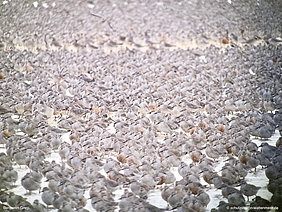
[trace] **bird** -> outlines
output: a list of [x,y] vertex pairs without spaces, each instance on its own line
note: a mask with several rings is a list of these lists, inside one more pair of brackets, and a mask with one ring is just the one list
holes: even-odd
[[167,197],[167,202],[168,202],[172,209],[176,209],[176,208],[181,206],[183,197],[184,197],[184,194],[182,192],[175,190],[176,191],[172,191],[172,192],[168,198]]
[[220,153],[218,149],[211,145],[212,144],[207,143],[205,148],[205,152],[207,156],[213,159],[214,161],[220,157]]
[[276,143],[276,147],[278,147],[282,146],[282,136],[281,136],[277,139]]
[[75,212],[75,208],[74,210],[75,206],[71,203],[73,203],[71,200],[67,201],[68,200],[64,200],[64,202],[63,200],[61,206],[58,211],[59,212]]
[[[270,210],[268,209],[272,206],[270,201],[267,200],[259,196],[256,196],[252,201],[250,204],[250,208],[249,212],[257,212],[255,211],[266,212]],[[259,210],[256,208],[260,208]]]
[[245,200],[242,194],[237,192],[233,192],[235,193],[232,193],[227,196],[228,202],[230,204],[236,206],[245,206]]
[[53,207],[57,209],[60,209],[62,206],[65,198],[63,196],[56,193],[55,194],[54,201],[52,203]]
[[248,150],[242,149],[243,150],[239,151],[238,155],[239,161],[243,164],[247,164],[248,161],[251,155],[251,154]]
[[222,196],[226,198],[228,198],[229,195],[235,193],[239,193],[241,194],[239,190],[234,187],[228,185],[224,183],[218,188],[221,189]]
[[13,192],[9,192],[6,197],[6,200],[9,205],[9,206],[14,207],[16,207],[20,205],[20,202],[24,201],[27,199],[23,197],[18,195]]
[[178,168],[178,173],[183,177],[187,176],[191,171],[190,167],[184,162],[181,162]]
[[62,162],[67,158],[70,152],[70,145],[66,142],[62,142],[60,147],[59,148],[58,152]]
[[165,209],[162,209],[155,206],[142,199],[140,200],[141,204],[141,207],[145,209],[145,211],[155,212],[159,212],[166,211]]
[[55,195],[56,193],[52,191],[47,187],[44,187],[41,192],[41,197],[42,201],[46,204],[47,210],[48,208],[48,206],[53,205],[53,203],[55,199]]
[[269,164],[268,165],[266,169],[265,168],[265,173],[266,177],[270,180],[276,180],[278,176],[279,173],[275,165],[271,163]]
[[280,186],[282,182],[282,178],[281,177],[274,180],[270,180],[267,186],[267,190],[271,193],[274,194],[279,188],[280,190],[279,186]]
[[170,47],[174,47],[177,45],[167,43],[166,41],[162,40],[161,42],[160,40],[160,45],[162,45],[162,46],[170,48]]
[[258,41],[262,39],[262,38],[256,35],[253,36],[253,37],[245,41],[246,44],[253,44]]
[[255,173],[256,171],[257,166],[261,163],[260,162],[259,160],[254,153],[249,157],[249,158],[246,164],[248,168],[253,169],[254,169]]
[[22,102],[18,104],[15,106],[15,109],[19,115],[19,118],[21,114],[22,115],[24,113],[25,109],[24,110],[24,105]]
[[187,182],[188,183],[184,186],[194,195],[198,195],[201,190],[201,189],[205,188],[204,187],[201,183],[197,181],[193,181],[188,179]]
[[282,207],[282,197],[281,184],[280,184],[278,189],[274,192],[270,200],[272,206],[276,206],[274,207],[278,209],[277,210]]
[[253,142],[248,142],[246,145],[246,149],[250,152],[257,152],[258,148],[257,144]]
[[262,152],[258,151],[256,153],[256,157],[259,161],[259,166],[260,164],[263,168],[268,166],[271,162],[271,160],[265,156]]
[[6,167],[3,173],[1,173],[1,179],[2,183],[6,182],[6,186],[7,188],[11,187],[10,188],[14,185],[18,178],[18,172],[15,170],[14,170],[12,166],[10,167]]
[[98,212],[108,211],[110,212],[110,211],[114,212],[116,207],[118,204],[118,203],[111,201],[105,200],[107,199],[102,199],[102,198],[95,194],[95,195],[93,194],[90,198],[91,200],[91,204],[94,209]]
[[37,180],[39,179],[33,177],[31,173],[27,173],[21,180],[21,185],[28,191],[30,191],[25,194],[31,194],[32,191],[39,190],[41,185],[41,182]]
[[49,142],[47,142],[43,137],[42,139],[38,141],[37,145],[37,149],[47,155],[47,154],[51,153],[51,148]]
[[55,46],[56,47],[61,48],[62,46],[53,36],[52,39],[51,46]]
[[54,136],[56,135],[52,136],[51,141],[51,147],[53,151],[59,150],[58,149],[60,146],[62,142],[62,140],[56,136]]
[[217,177],[217,176],[216,172],[213,171],[207,168],[203,170],[203,172],[202,176],[204,181],[210,185],[213,184],[213,179]]
[[254,185],[250,184],[247,184],[244,180],[241,184],[240,191],[241,191],[243,195],[247,196],[248,201],[249,201],[249,197],[252,196],[256,195],[259,189],[261,189],[261,187],[258,187]]
[[119,199],[119,201],[118,205],[120,209],[120,211],[125,212],[130,211],[130,209],[134,208],[135,203],[139,201],[138,197],[136,197],[133,193],[128,191],[128,189],[125,189],[124,192]]
[[38,212],[47,212],[48,211],[48,207],[47,209],[43,204],[40,203],[38,199],[36,199],[35,201],[34,199],[32,206],[33,206],[33,210],[32,208],[31,211]]
[[171,129],[166,122],[162,121],[159,122],[154,125],[156,126],[154,126],[156,131],[164,133],[171,133]]
[[199,163],[201,159],[203,156],[202,152],[197,150],[195,150],[191,152],[190,155],[191,158],[194,163]]
[[271,138],[274,133],[274,132],[268,125],[265,125],[261,126],[258,130],[258,134],[261,139],[267,139]]
[[211,200],[209,195],[203,190],[201,190],[203,189],[199,190],[198,195],[197,193],[196,199],[201,202],[202,205],[206,207],[210,202],[210,200]]
[[226,212],[227,210],[231,212],[239,211],[237,209],[233,209],[234,205],[233,205],[229,203],[227,203],[221,200],[220,202],[219,200],[219,203],[217,207],[217,209],[213,208],[212,211],[221,212]]
[[166,185],[162,188],[161,189],[161,195],[162,199],[168,203],[168,198],[173,194],[174,190],[174,189]]
[[161,185],[163,183],[167,184],[171,184],[175,182],[176,180],[176,178],[174,174],[169,170],[163,170],[163,174],[161,171],[160,174],[160,180],[158,184],[156,185]]
[[22,150],[18,150],[13,156],[14,159],[17,164],[21,167],[22,165],[26,165],[26,155]]
[[130,184],[130,188],[133,194],[137,195],[142,199],[147,199],[148,197],[148,193],[150,189],[147,185],[140,183],[135,180],[132,180]]
[[221,178],[218,174],[214,174],[214,176],[211,181],[215,188],[218,189],[222,188],[224,184],[223,180]]
[[77,170],[81,168],[81,166],[82,162],[80,157],[76,155],[73,155],[70,157],[70,161],[69,165],[75,170]]
[[258,147],[261,147],[261,150],[262,154],[263,154],[268,158],[270,159],[274,156],[277,149],[277,147],[270,145],[266,142],[264,142]]
[[3,105],[0,105],[0,115],[3,115],[9,113],[13,113],[12,107],[11,109],[8,105],[1,104]]

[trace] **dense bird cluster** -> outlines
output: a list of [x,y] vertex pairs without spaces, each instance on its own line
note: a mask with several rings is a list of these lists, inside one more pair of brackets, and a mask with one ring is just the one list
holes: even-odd
[[[88,211],[85,207],[88,201],[96,211],[195,211],[204,212],[211,200],[206,190],[212,187],[222,190],[222,200],[214,211],[242,211],[245,205],[266,207],[275,206],[282,208],[282,179],[281,136],[274,147],[266,142],[278,131],[282,135],[282,68],[281,23],[279,9],[282,1],[231,1],[179,1],[173,2],[138,1],[126,2],[58,1],[54,2],[6,1],[0,6],[1,31],[0,76],[0,117],[0,142],[4,151],[0,156],[0,189],[1,210],[47,211],[52,208],[61,212]],[[256,195],[260,188],[245,181],[246,175],[262,167],[269,181],[268,190],[274,195],[269,199]],[[12,192],[18,177],[15,165],[29,170],[19,181],[29,196],[40,190],[41,199],[30,203],[23,197]],[[148,201],[148,196],[155,191],[167,204],[167,208],[159,208]],[[221,160],[227,160],[219,172],[214,169]],[[262,139],[260,147],[252,141],[253,137]],[[119,199],[115,198],[116,191],[124,191]],[[60,161],[51,158],[55,154],[59,155]],[[62,139],[65,134],[70,135],[68,140]],[[175,168],[181,179],[175,175]],[[48,182],[42,189],[44,181]]]

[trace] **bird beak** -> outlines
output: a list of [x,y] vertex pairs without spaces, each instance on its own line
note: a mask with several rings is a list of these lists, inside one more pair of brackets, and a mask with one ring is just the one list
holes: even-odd
[[202,150],[206,148],[206,146],[203,147],[198,150]]

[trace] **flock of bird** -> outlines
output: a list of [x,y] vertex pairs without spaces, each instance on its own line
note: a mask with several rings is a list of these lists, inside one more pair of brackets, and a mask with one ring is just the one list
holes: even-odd
[[[213,188],[222,190],[222,200],[213,211],[245,211],[245,206],[262,208],[252,211],[269,211],[271,207],[282,208],[282,138],[277,139],[276,146],[268,145],[268,141],[277,131],[282,137],[282,71],[281,20],[276,20],[281,2],[273,1],[258,1],[251,3],[243,1],[201,1],[153,2],[139,1],[125,2],[59,1],[53,2],[5,1],[0,7],[1,30],[0,95],[0,143],[3,150],[0,156],[0,211],[17,211],[42,212],[54,209],[60,212],[87,212],[86,205],[89,201],[95,211],[115,211],[134,212],[149,211],[205,212],[211,199],[206,190]],[[273,195],[269,200],[256,194],[261,188],[246,182],[246,175],[263,168],[269,181],[267,188]],[[148,201],[148,196],[156,190],[167,204],[167,208],[160,208]],[[28,195],[40,194],[41,198],[31,203],[26,198],[11,191],[15,186],[22,186]],[[15,185],[19,177],[15,166],[29,170],[20,180],[21,185]],[[222,159],[226,162],[219,172],[214,169]],[[261,139],[260,147],[252,141],[253,137]],[[49,159],[54,152],[59,155],[60,160]],[[124,191],[119,199],[115,198],[116,191]],[[68,142],[61,138],[69,134]],[[173,169],[177,170],[180,179],[174,174]],[[253,19],[247,18],[251,14]]]

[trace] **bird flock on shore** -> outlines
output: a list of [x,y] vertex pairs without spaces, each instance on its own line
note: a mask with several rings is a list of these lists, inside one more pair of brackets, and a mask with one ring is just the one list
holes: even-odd
[[[149,211],[205,212],[211,199],[207,191],[213,187],[222,191],[222,199],[213,211],[244,211],[245,206],[263,208],[255,211],[269,211],[271,206],[282,209],[282,71],[281,20],[277,20],[281,1],[255,1],[251,3],[243,1],[175,1],[135,1],[115,3],[108,1],[55,1],[4,1],[0,8],[1,31],[0,46],[0,149],[0,211],[17,211],[42,212],[54,209],[59,212],[87,212],[86,205],[90,201],[94,211],[115,211],[134,212]],[[244,179],[250,173],[254,173],[263,168],[269,181],[266,189],[273,194],[270,200],[256,194],[261,188]],[[18,186],[26,190],[26,195],[40,194],[41,198],[31,202],[10,190]],[[167,204],[167,208],[160,208],[148,201],[149,195],[156,191]],[[275,133],[281,134],[274,147],[267,142]],[[14,167],[28,170],[20,180],[20,185],[15,185],[20,177]],[[226,161],[219,172],[214,169],[222,160]],[[262,140],[260,146],[253,142],[252,137]],[[124,191],[119,199],[115,198],[116,191]],[[59,160],[50,158],[55,154],[59,155]],[[173,169],[177,171],[180,179],[174,174]],[[68,141],[62,138],[68,134]]]

